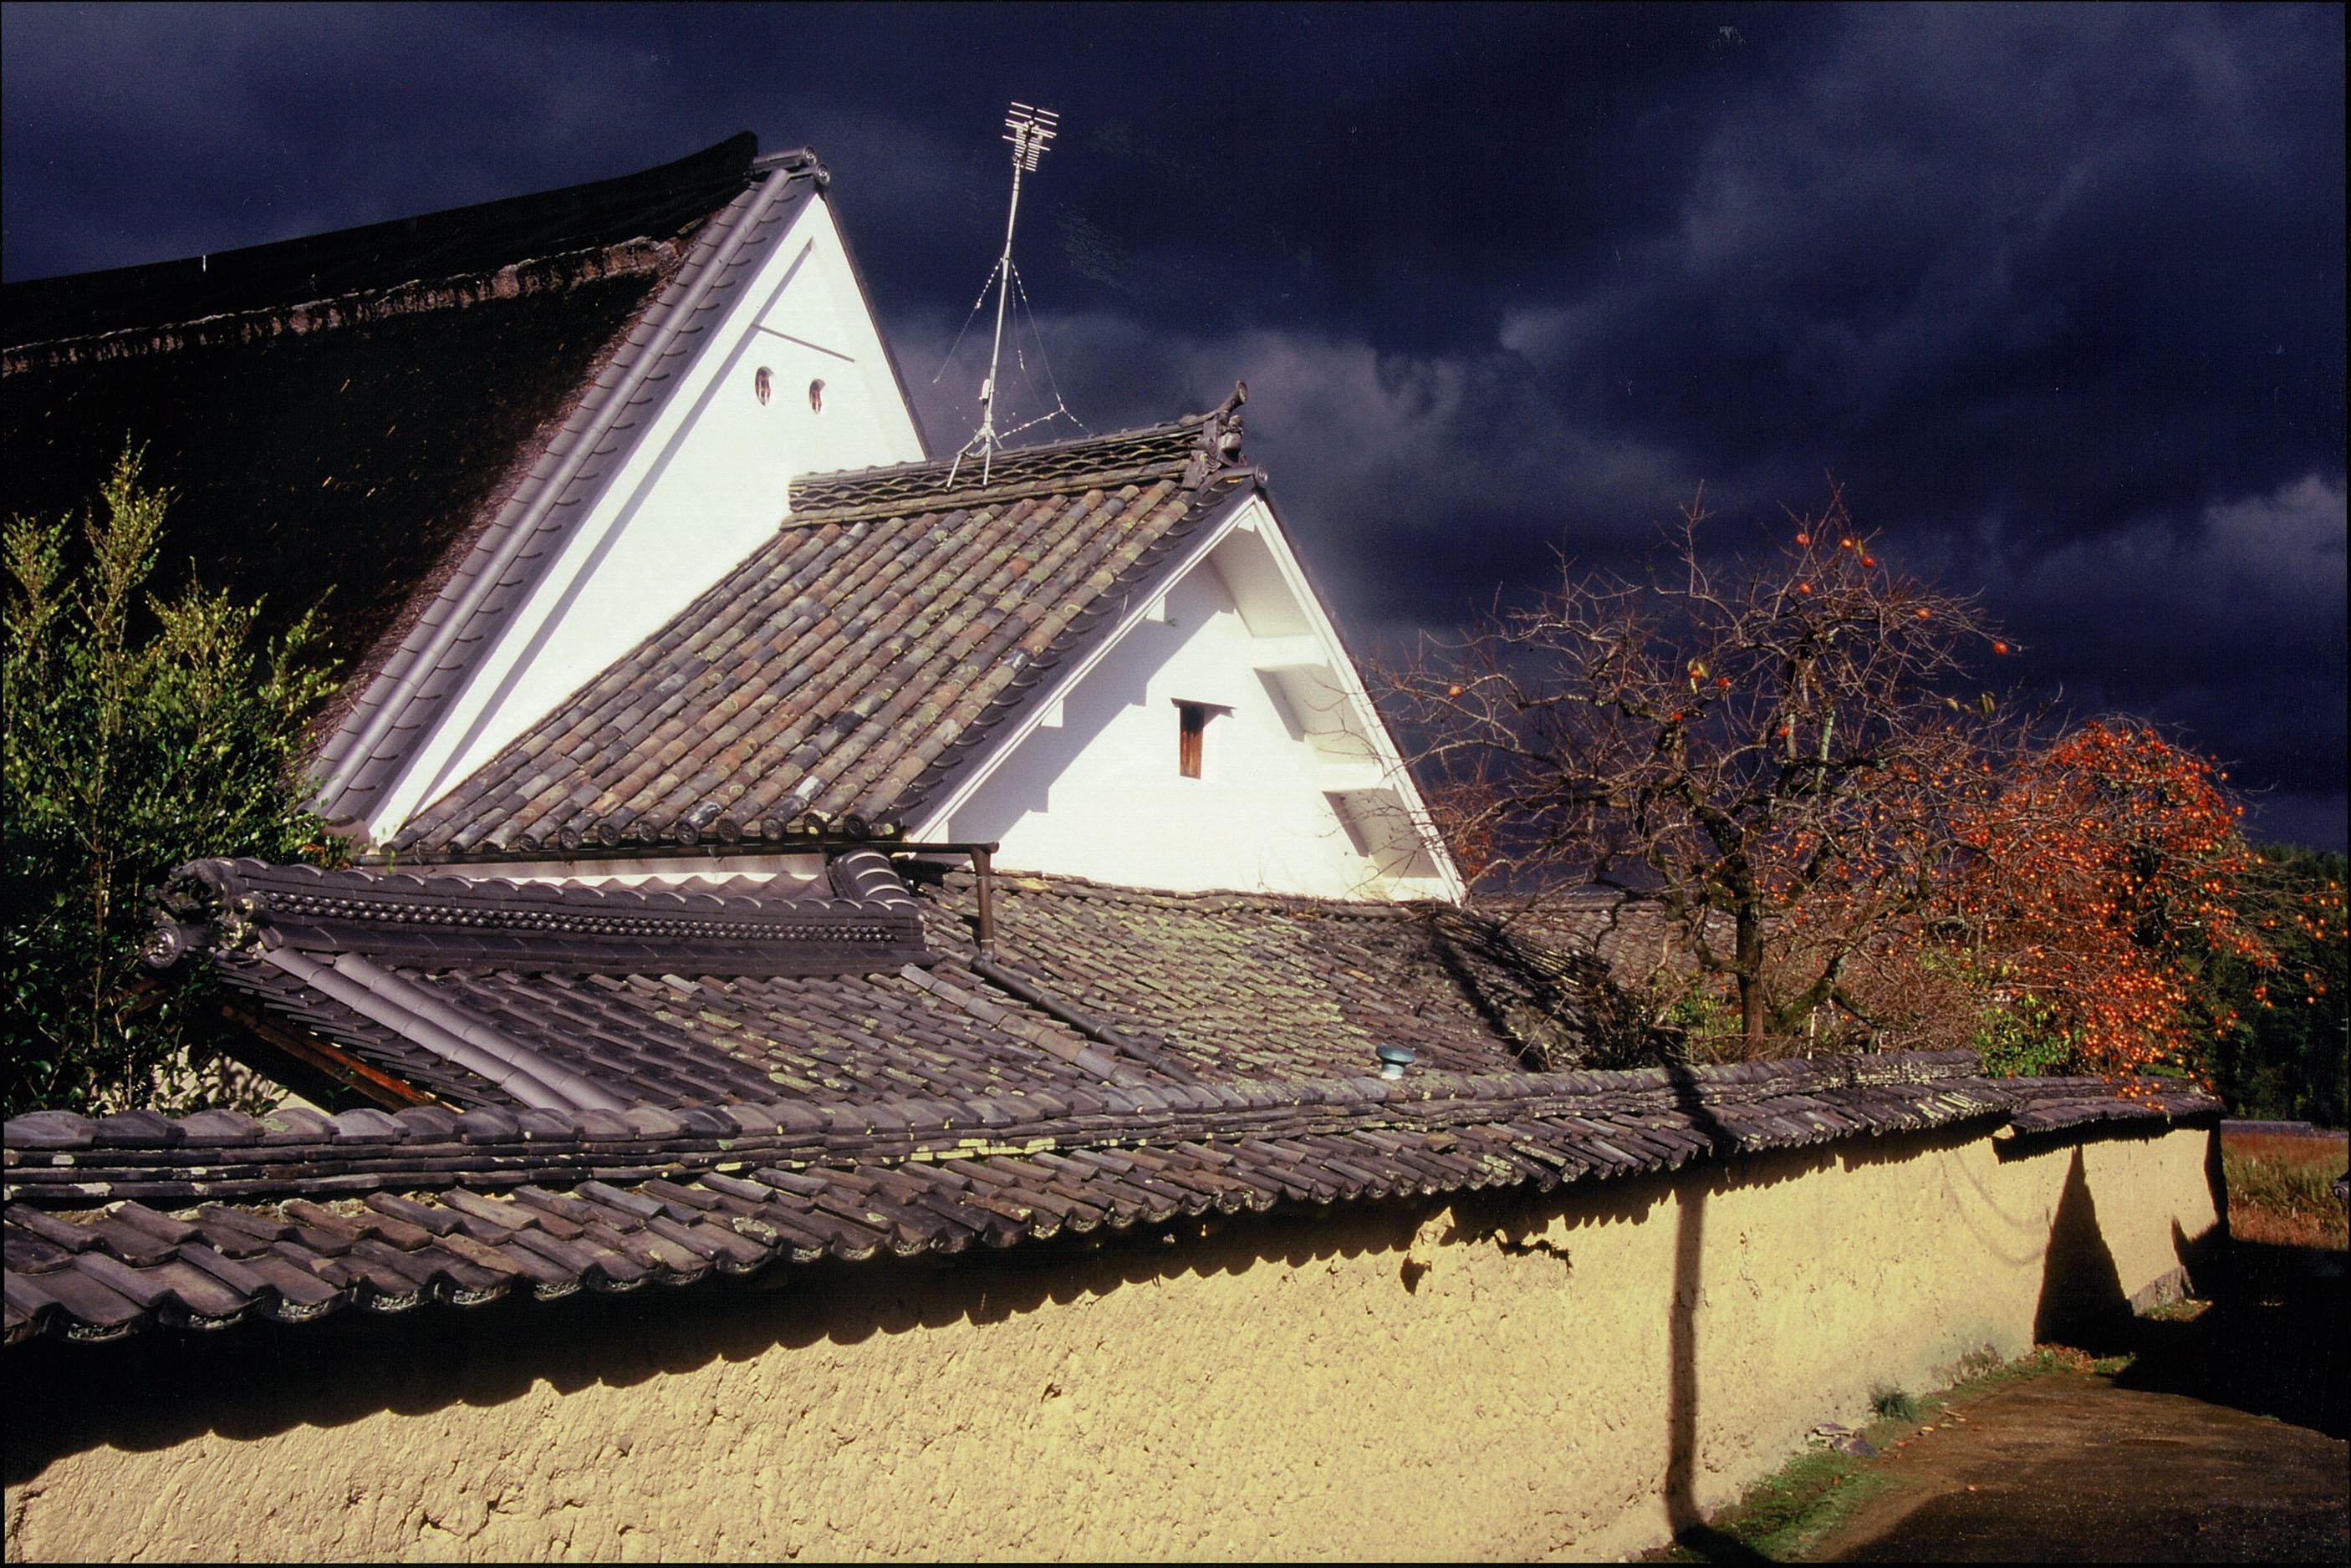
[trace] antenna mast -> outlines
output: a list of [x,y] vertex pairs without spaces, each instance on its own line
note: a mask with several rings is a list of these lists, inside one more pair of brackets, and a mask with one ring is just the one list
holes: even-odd
[[948,483],[952,485],[962,459],[977,453],[983,461],[983,484],[987,482],[993,453],[1002,445],[994,422],[995,400],[1007,310],[1013,275],[1012,246],[1023,173],[1034,171],[1048,144],[1057,134],[1058,113],[1013,101],[1008,108],[1004,140],[1011,145],[1012,189],[1003,250],[990,279],[999,293],[989,369],[980,390],[981,423],[951,466]]

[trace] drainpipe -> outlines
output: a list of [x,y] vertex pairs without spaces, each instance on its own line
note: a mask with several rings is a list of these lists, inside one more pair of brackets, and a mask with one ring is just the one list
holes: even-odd
[[975,957],[968,962],[972,971],[1011,996],[1060,1021],[1081,1034],[1139,1062],[1176,1081],[1195,1085],[1203,1082],[1196,1075],[1162,1054],[1115,1031],[1099,1020],[1049,994],[1023,977],[986,958]]
[[967,966],[977,974],[1016,999],[1056,1019],[1081,1034],[1179,1082],[1194,1085],[1203,1081],[1187,1068],[1161,1053],[1114,1030],[1106,1023],[1042,990],[1034,981],[1001,964],[996,952],[992,856],[996,844],[970,846],[969,850],[977,881],[977,948]]
[[981,960],[992,962],[995,957],[995,929],[993,907],[993,875],[992,856],[996,844],[973,846],[970,852],[977,880],[977,952]]

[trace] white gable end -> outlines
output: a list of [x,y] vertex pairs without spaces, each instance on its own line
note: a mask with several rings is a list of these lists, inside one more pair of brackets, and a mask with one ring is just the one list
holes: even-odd
[[770,535],[787,512],[789,483],[795,475],[921,460],[922,444],[826,200],[805,200],[733,298],[727,316],[637,431],[631,455],[593,499],[592,511],[490,649],[472,659],[469,678],[365,823],[380,843],[416,811],[463,780],[580,686],[676,615]]
[[[1182,890],[1232,889],[1320,897],[1459,898],[1460,880],[1434,837],[1394,748],[1262,498],[1250,498],[1211,534],[1162,597],[1135,607],[1117,631],[1062,677],[974,777],[914,832],[917,838],[1000,843],[997,859],[1007,867],[1073,874],[1120,885]],[[1195,747],[1185,743],[1186,707],[1194,709]]]

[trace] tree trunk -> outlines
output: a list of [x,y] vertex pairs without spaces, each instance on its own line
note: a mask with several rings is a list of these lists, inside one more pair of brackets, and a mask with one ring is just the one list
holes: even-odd
[[1736,965],[1747,1057],[1753,1060],[1765,1054],[1766,998],[1761,971],[1763,959],[1763,925],[1761,910],[1751,902],[1744,902],[1736,910]]

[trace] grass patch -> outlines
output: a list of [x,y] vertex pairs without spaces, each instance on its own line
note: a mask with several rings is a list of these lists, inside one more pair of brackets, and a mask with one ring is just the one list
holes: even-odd
[[1795,1560],[1861,1506],[1893,1484],[1870,1460],[1832,1450],[1807,1452],[1749,1491],[1731,1512],[1713,1523],[1714,1540],[1708,1544],[1677,1545],[1664,1560],[1684,1562]]
[[[1982,1352],[1964,1358],[1953,1371],[1959,1380],[1928,1402],[1938,1408],[1959,1398],[1970,1397],[2007,1383],[2060,1373],[2112,1376],[2126,1371],[2137,1358],[2131,1352],[2099,1357],[2069,1346],[2043,1344],[2024,1356],[2005,1363]],[[2199,1315],[2206,1303],[2199,1302],[2188,1316]]]
[[1876,1468],[1877,1461],[1830,1449],[1813,1449],[1802,1454],[1749,1490],[1734,1507],[1718,1515],[1703,1532],[1693,1532],[1690,1539],[1644,1553],[1637,1561],[1673,1563],[1792,1561],[1845,1520],[1856,1509],[1893,1483]]

